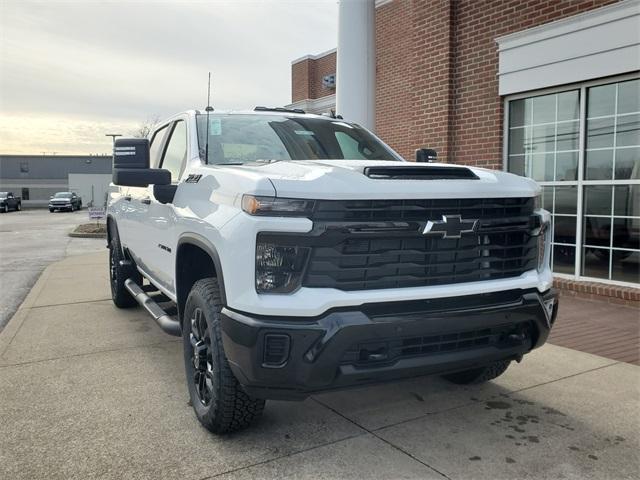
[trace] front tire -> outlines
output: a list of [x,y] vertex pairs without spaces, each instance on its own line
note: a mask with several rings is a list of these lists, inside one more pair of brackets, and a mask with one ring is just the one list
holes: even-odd
[[504,373],[512,362],[509,360],[504,360],[493,363],[487,366],[446,375],[443,375],[443,378],[453,383],[461,385],[479,384],[487,382],[496,378]]
[[127,268],[120,264],[120,261],[125,259],[116,229],[112,227],[111,240],[109,244],[109,272],[112,300],[115,305],[119,308],[130,308],[137,305],[137,301],[133,298],[124,285],[125,281],[130,278],[138,285],[142,285],[142,275],[134,268]]
[[8,213],[9,211],[9,207],[10,206],[6,205],[4,207],[4,213]]
[[185,366],[189,395],[197,417],[204,427],[214,433],[221,434],[240,430],[248,426],[261,416],[265,404],[264,400],[251,397],[243,390],[231,370],[224,351],[220,330],[220,312],[223,306],[217,278],[206,278],[195,282],[187,299],[184,312],[182,330]]
[[21,211],[21,203],[18,203],[16,209],[17,211]]

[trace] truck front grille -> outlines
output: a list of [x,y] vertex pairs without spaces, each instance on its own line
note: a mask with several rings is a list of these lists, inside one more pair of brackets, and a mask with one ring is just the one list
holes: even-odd
[[[442,285],[516,277],[537,267],[537,242],[532,233],[539,225],[539,217],[534,214],[534,202],[532,198],[505,198],[501,199],[417,200],[317,201],[311,218],[315,224],[313,230],[305,234],[260,233],[258,237],[259,242],[310,247],[309,259],[302,275],[301,285],[305,287],[338,289],[347,291]],[[459,216],[464,220],[478,220],[475,231],[463,234],[458,238],[423,234],[427,222],[440,219],[444,216]]]

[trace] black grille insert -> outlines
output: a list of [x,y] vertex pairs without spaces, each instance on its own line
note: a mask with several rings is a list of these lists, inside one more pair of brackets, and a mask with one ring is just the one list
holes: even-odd
[[421,336],[381,339],[374,342],[365,342],[352,345],[344,354],[341,361],[344,364],[368,364],[393,361],[400,358],[442,354],[470,350],[487,347],[508,348],[522,345],[531,340],[531,327],[528,322],[516,325],[505,325],[479,329]]
[[[368,201],[318,201],[312,218],[324,232],[317,238],[302,285],[309,287],[326,287],[344,290],[360,290],[440,285],[515,277],[537,266],[537,243],[531,232],[536,226],[532,198],[504,198],[500,199],[459,199]],[[464,234],[459,238],[445,238],[435,235],[423,235],[427,220],[438,220],[447,215],[459,215],[463,219],[478,219],[477,232]]]

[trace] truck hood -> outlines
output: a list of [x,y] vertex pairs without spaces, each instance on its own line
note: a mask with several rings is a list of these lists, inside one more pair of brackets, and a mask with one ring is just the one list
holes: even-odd
[[[502,197],[525,197],[538,195],[540,188],[533,180],[500,171],[440,163],[419,164],[407,162],[354,160],[307,160],[303,161],[283,161],[266,164],[248,164],[235,167],[252,176],[251,173],[268,178],[275,188],[277,197],[321,199],[400,199],[423,198],[479,198]],[[371,178],[364,174],[365,167],[418,167],[427,169],[437,167],[468,168],[479,178],[476,179],[401,179]]]

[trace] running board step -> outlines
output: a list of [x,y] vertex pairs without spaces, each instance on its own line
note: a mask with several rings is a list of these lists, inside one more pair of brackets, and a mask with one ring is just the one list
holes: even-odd
[[180,322],[170,316],[151,298],[144,292],[140,286],[136,284],[133,280],[127,279],[124,284],[126,288],[133,297],[151,316],[162,330],[169,335],[177,336],[181,336]]

